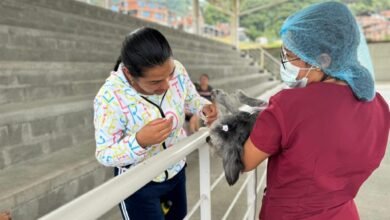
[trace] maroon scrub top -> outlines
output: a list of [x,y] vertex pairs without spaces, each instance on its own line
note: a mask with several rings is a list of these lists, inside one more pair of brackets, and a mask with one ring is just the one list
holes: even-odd
[[362,184],[380,164],[384,156],[388,140],[390,116],[389,108],[382,96],[377,93],[373,101],[369,102],[362,102],[357,100],[348,86],[329,83],[313,83],[304,88],[288,89],[282,91],[272,97],[268,106],[258,117],[250,137],[251,141],[258,149],[271,155],[268,160],[267,175],[267,187],[264,195],[260,216],[261,220],[358,220],[359,216],[353,200]]

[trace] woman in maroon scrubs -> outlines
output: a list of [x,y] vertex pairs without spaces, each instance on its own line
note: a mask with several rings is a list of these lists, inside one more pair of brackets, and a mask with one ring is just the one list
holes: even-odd
[[288,18],[282,26],[281,33],[283,44],[281,55],[281,79],[292,88],[283,90],[271,97],[268,107],[259,116],[251,134],[244,146],[243,160],[246,171],[252,170],[268,157],[267,178],[267,185],[264,195],[260,215],[261,220],[358,220],[359,216],[353,199],[363,183],[379,165],[384,156],[388,139],[390,118],[389,107],[381,95],[375,92],[373,75],[357,61],[357,51],[360,37],[357,24],[352,14],[344,4],[333,2],[327,2],[313,5],[298,12]]

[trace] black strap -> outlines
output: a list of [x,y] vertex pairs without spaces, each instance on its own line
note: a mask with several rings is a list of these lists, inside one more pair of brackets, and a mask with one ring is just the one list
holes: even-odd
[[140,96],[145,100],[159,109],[161,116],[161,117],[165,118],[165,115],[161,107],[163,101],[166,95],[167,91],[164,93],[164,94],[160,103],[160,105],[158,105],[153,102],[147,98],[143,96]]
[[[161,107],[161,106],[166,95],[167,91],[164,94],[160,103],[160,105],[158,105],[147,98],[143,96],[140,96],[145,100],[159,109],[160,114],[162,118],[165,118],[165,115]],[[166,170],[164,171],[165,175],[165,182],[168,178],[168,171]],[[167,148],[165,142],[165,140],[162,144],[164,149],[166,149]]]

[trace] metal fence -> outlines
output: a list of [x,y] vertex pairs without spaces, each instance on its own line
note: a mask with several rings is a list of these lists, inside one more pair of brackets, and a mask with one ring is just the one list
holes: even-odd
[[[177,162],[197,149],[199,153],[199,168],[200,176],[199,180],[200,190],[200,194],[199,199],[189,212],[185,219],[189,219],[200,206],[201,216],[202,220],[211,220],[211,192],[224,177],[224,173],[220,174],[216,181],[211,184],[210,177],[210,158],[209,147],[205,140],[208,135],[208,129],[203,129],[198,132],[153,157],[148,159],[127,171],[123,174],[113,178],[101,185],[39,219],[44,220],[57,220],[80,219],[86,220],[98,218],[149,182],[156,176],[173,164]],[[248,173],[244,182],[222,219],[227,219],[232,209],[237,202],[239,197],[246,188],[247,194],[247,208],[243,219],[254,220],[256,212],[257,195],[265,179],[265,171],[261,176],[260,180],[257,179],[257,169]],[[262,94],[261,99],[267,99],[282,88],[280,85]],[[246,110],[243,106],[242,110]]]
[[270,74],[275,80],[279,80],[280,78],[279,74],[280,70],[280,60],[277,59],[264,49],[259,47],[260,48],[248,49],[244,49],[240,51],[254,60],[255,64],[262,68],[265,72]]

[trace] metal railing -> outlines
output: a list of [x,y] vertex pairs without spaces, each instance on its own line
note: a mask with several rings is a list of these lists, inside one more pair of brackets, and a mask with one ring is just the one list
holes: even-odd
[[269,73],[275,79],[280,79],[279,73],[280,71],[280,60],[276,59],[274,56],[264,49],[260,47],[259,48],[249,49],[244,49],[240,51],[252,58],[255,62],[256,66],[257,65],[267,73]]
[[210,197],[210,190],[206,185],[210,186],[210,175],[209,148],[205,141],[208,134],[208,130],[203,130],[185,139],[179,143],[165,150],[159,154],[141,163],[122,174],[113,178],[54,211],[39,219],[46,220],[58,220],[81,219],[85,220],[98,218],[149,182],[155,177],[161,173],[170,166],[183,158],[195,150],[199,148],[199,153],[202,163],[200,163],[201,176],[200,179],[203,183],[200,189],[202,219],[210,219],[211,208]]
[[[199,153],[200,191],[200,198],[189,212],[185,219],[189,219],[200,206],[201,216],[202,220],[211,220],[211,191],[220,183],[224,176],[224,173],[220,174],[216,181],[210,185],[210,158],[209,147],[205,140],[208,135],[208,129],[201,129],[201,130],[155,156],[146,160],[122,174],[113,178],[52,212],[40,218],[42,220],[57,220],[80,219],[86,220],[98,218],[149,182],[156,176],[173,164],[177,162],[197,149]],[[265,179],[265,172],[263,173],[258,185],[257,182],[257,169],[248,173],[245,180],[222,219],[227,218],[246,186],[247,196],[247,209],[243,219],[255,219],[257,199],[257,195]],[[283,87],[277,85],[276,87],[264,93],[260,98],[267,99]]]

